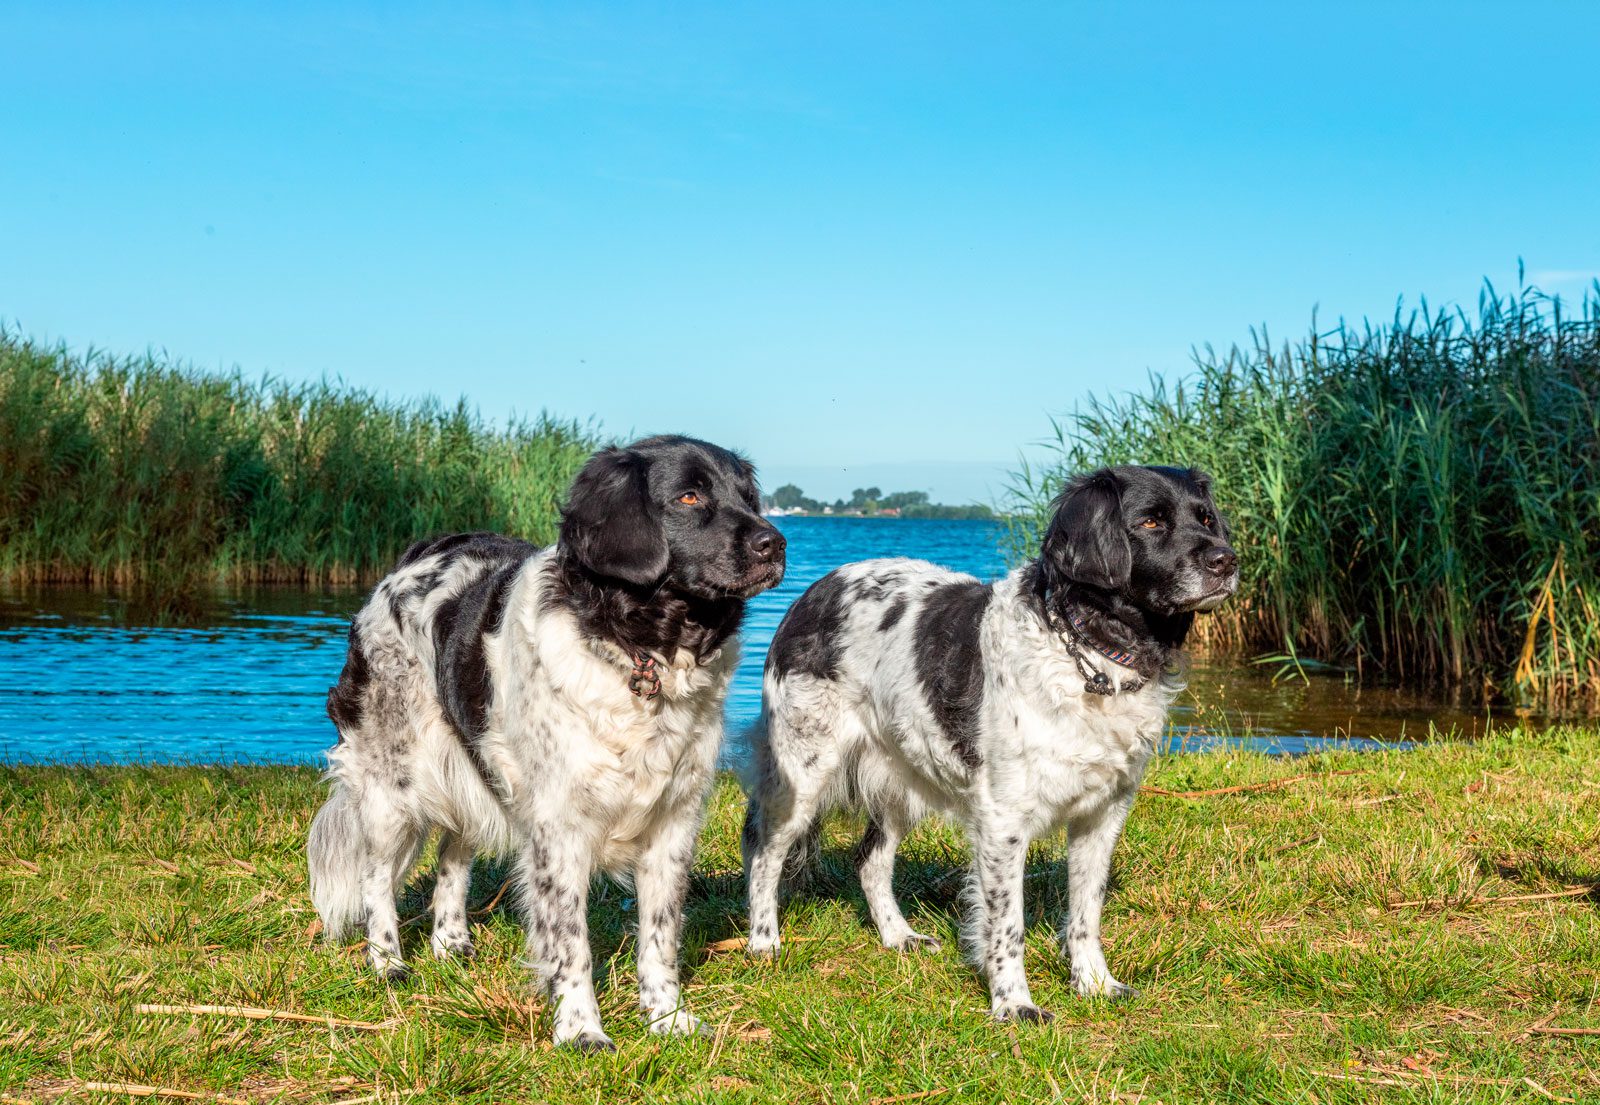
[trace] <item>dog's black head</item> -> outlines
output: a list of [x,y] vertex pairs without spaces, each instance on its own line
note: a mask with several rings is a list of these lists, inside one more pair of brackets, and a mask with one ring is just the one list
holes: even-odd
[[646,588],[661,588],[702,599],[748,598],[780,583],[785,569],[785,537],[759,515],[759,498],[752,464],[732,451],[682,436],[657,436],[596,453],[576,478],[564,510],[559,543],[562,552],[595,576]]
[[1169,617],[1214,609],[1234,593],[1238,584],[1238,558],[1229,544],[1227,528],[1211,497],[1211,479],[1196,469],[1129,466],[1103,469],[1072,479],[1060,496],[1041,548],[1041,569],[1051,590],[1070,586],[1105,593],[1154,616]]

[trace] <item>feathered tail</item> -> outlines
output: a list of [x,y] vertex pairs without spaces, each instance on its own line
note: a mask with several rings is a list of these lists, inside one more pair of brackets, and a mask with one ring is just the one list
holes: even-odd
[[312,824],[308,842],[308,856],[311,898],[322,920],[325,938],[330,941],[341,940],[349,929],[363,920],[365,912],[362,902],[360,879],[365,857],[365,843],[358,817],[345,789],[336,783],[331,797],[318,812]]

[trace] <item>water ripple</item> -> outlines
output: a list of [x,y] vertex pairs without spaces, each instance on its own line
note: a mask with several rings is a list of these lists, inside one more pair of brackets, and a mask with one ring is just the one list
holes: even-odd
[[[178,627],[127,624],[117,603],[101,593],[58,589],[0,592],[0,762],[318,762],[336,736],[324,713],[325,694],[342,666],[348,618],[365,597],[356,590],[263,589],[219,595],[205,625]],[[1287,753],[1307,752],[1327,742],[1391,742],[1425,734],[1431,721],[1476,732],[1485,717],[1397,691],[1353,688],[1334,675],[1289,685],[1275,684],[1254,670],[1198,668],[1174,716],[1173,747],[1213,747],[1224,739]],[[1005,570],[996,525],[982,522],[838,519],[780,519],[789,540],[789,570],[782,586],[751,601],[745,622],[743,652],[727,706],[730,762],[740,751],[738,735],[759,712],[761,670],[768,644],[784,612],[806,587],[839,564],[875,556],[914,555],[990,580]]]

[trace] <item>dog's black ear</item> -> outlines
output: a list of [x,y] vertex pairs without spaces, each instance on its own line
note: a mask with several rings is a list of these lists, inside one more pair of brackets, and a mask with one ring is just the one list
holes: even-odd
[[1132,552],[1125,529],[1121,503],[1121,490],[1115,474],[1108,468],[1072,480],[1056,501],[1053,516],[1042,545],[1041,554],[1047,566],[1064,579],[1108,590],[1117,590],[1127,585],[1132,575]]
[[1213,484],[1212,476],[1199,468],[1191,467],[1188,471],[1188,476],[1204,496],[1218,522],[1222,535],[1226,538],[1231,536],[1231,529],[1226,518],[1217,506],[1212,492]]
[[759,513],[761,500],[755,465],[744,456],[735,453],[739,474],[738,487],[741,496],[752,511]]
[[633,451],[612,447],[595,454],[573,483],[562,518],[560,545],[593,573],[639,585],[653,583],[666,572],[670,554],[661,523],[661,512],[648,493],[648,459]]

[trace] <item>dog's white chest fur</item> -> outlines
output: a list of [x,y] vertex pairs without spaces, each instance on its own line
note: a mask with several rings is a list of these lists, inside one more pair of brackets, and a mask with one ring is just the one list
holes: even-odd
[[[513,802],[525,802],[545,819],[567,822],[593,839],[597,867],[615,871],[627,868],[636,857],[638,841],[656,829],[658,818],[695,798],[713,767],[721,734],[719,710],[739,654],[732,640],[704,665],[683,652],[657,667],[661,691],[650,699],[631,693],[625,677],[631,661],[617,648],[584,637],[569,614],[549,609],[538,592],[546,585],[538,573],[530,573],[534,594],[516,604],[519,622],[508,628],[534,647],[508,647],[504,638],[488,653],[497,693],[484,748],[505,777]],[[549,787],[550,780],[561,780],[563,789]]]
[[[1085,691],[1085,677],[1053,633],[1034,618],[1019,615],[1016,576],[997,583],[995,601],[985,623],[985,652],[997,661],[986,669],[985,707],[992,746],[990,773],[995,779],[994,796],[1025,808],[1034,833],[1045,833],[1137,785],[1163,733],[1167,709],[1175,692],[1158,679],[1131,692],[1100,695]],[[1102,658],[1090,657],[1093,669],[1104,671],[1119,688],[1134,673]]]

